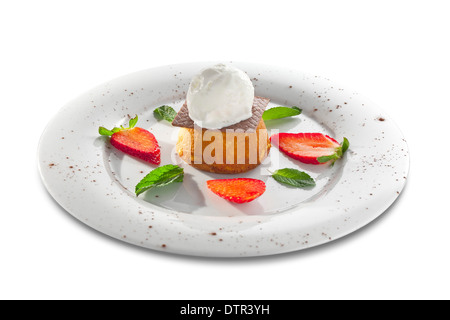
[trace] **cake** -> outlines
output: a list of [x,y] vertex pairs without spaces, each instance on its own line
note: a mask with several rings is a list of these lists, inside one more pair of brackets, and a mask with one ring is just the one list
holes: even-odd
[[268,155],[270,150],[270,141],[262,115],[269,102],[268,98],[254,96],[254,88],[248,76],[242,71],[236,68],[223,65],[217,65],[203,70],[192,79],[185,102],[172,123],[173,126],[180,127],[176,150],[181,159],[190,165],[200,170],[216,173],[229,174],[243,173],[258,167]]

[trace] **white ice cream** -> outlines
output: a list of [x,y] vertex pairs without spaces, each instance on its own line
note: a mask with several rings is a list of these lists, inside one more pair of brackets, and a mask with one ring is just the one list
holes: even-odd
[[186,99],[190,117],[198,126],[208,129],[220,129],[232,125],[252,117],[252,108],[254,97],[254,87],[249,77],[242,71],[236,68],[220,64],[210,68],[206,68],[193,78],[190,84]]

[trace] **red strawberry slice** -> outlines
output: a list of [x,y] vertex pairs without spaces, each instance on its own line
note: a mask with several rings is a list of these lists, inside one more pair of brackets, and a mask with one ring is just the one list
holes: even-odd
[[148,162],[153,163],[159,165],[161,161],[160,160],[160,148],[156,139],[154,135],[148,131],[139,127],[135,127],[135,128],[124,130],[113,134],[110,141],[113,146],[125,153],[136,157]]
[[234,179],[225,179],[211,180],[207,181],[207,185],[210,190],[217,195],[229,201],[236,203],[244,203],[253,201],[264,193],[266,189],[266,186],[264,182],[260,180],[247,178],[236,178]]
[[110,142],[115,147],[125,153],[151,163],[159,165],[161,161],[160,148],[155,136],[151,133],[143,128],[135,127],[138,119],[138,116],[130,120],[128,128],[121,127],[108,130],[103,127],[98,128],[101,135],[111,136]]
[[341,145],[334,139],[321,133],[280,133],[273,135],[270,139],[272,144],[278,147],[280,151],[281,151],[290,157],[306,164],[321,164],[329,162],[333,162],[342,157],[349,146],[348,140],[344,137],[344,141]]

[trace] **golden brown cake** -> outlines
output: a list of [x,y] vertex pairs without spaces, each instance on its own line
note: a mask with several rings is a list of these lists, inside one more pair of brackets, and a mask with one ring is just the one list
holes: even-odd
[[268,156],[270,149],[270,143],[265,124],[262,118],[255,132],[250,133],[246,132],[233,132],[229,133],[221,130],[213,130],[186,128],[180,128],[176,149],[180,157],[187,163],[200,170],[216,173],[233,174],[246,172],[255,168]]
[[228,127],[216,130],[208,130],[195,126],[193,121],[190,119],[186,104],[182,107],[172,124],[181,127],[178,136],[178,141],[176,145],[176,149],[180,157],[187,163],[200,170],[216,173],[233,174],[246,172],[259,166],[268,155],[270,150],[270,143],[268,133],[262,115],[269,102],[268,98],[255,97],[252,110],[252,117],[248,119]]

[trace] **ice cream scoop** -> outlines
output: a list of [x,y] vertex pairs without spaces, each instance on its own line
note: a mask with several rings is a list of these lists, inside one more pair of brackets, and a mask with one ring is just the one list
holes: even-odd
[[220,129],[238,123],[251,117],[254,97],[254,88],[250,79],[246,73],[234,67],[219,64],[212,67],[204,69],[192,78],[186,98],[189,115],[196,125],[206,129]]

